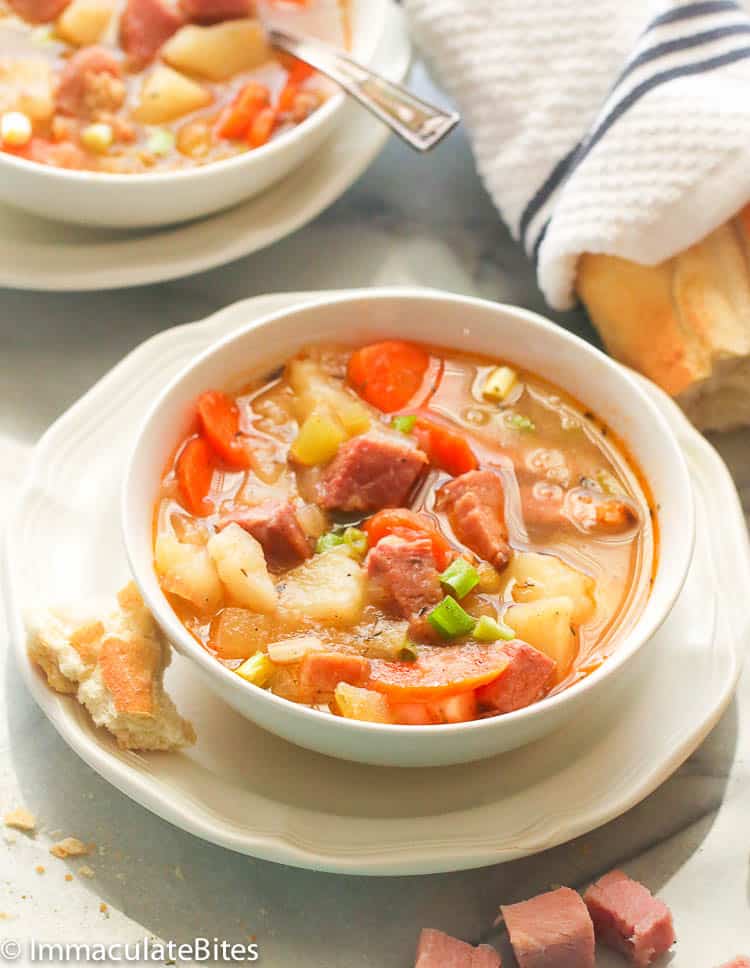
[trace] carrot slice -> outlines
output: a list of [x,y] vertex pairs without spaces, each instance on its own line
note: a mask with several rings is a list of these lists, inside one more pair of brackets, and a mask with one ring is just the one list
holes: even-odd
[[251,81],[242,88],[232,103],[226,114],[222,115],[217,130],[220,137],[237,140],[246,136],[252,123],[256,117],[264,108],[270,104],[270,93],[267,87],[257,82]]
[[270,107],[265,107],[256,115],[249,128],[247,135],[247,142],[251,148],[257,148],[267,143],[270,139],[277,118],[276,111]]
[[419,416],[413,432],[419,446],[427,455],[431,463],[436,467],[454,476],[479,468],[478,460],[464,436],[442,424],[430,418]]
[[396,340],[388,340],[363,347],[351,355],[348,367],[348,379],[357,393],[372,405],[387,413],[402,409],[409,403],[421,387],[430,362],[430,355],[423,348],[408,342]]
[[367,687],[385,694],[395,703],[429,702],[468,692],[495,680],[504,673],[509,664],[509,659],[500,646],[489,646],[470,642],[448,649],[438,649],[434,652],[421,655],[416,663],[395,662],[379,659],[371,660],[370,675]]
[[227,395],[219,391],[207,391],[199,397],[196,404],[200,426],[206,439],[219,457],[231,466],[240,469],[247,468],[250,464],[250,457],[246,444],[239,433],[239,410],[235,402]]
[[280,93],[277,102],[277,110],[281,113],[292,112],[296,97],[299,92],[299,85],[293,81],[288,81]]
[[288,80],[296,83],[300,83],[312,76],[315,72],[315,68],[306,62],[301,60],[294,55],[279,51],[276,55],[278,60],[288,73]]
[[409,539],[416,535],[428,537],[432,545],[432,551],[436,566],[439,570],[443,571],[458,554],[428,516],[404,508],[399,509],[385,509],[378,512],[361,525],[368,536],[370,548],[374,546],[384,537],[392,535]]
[[192,437],[179,454],[176,465],[176,475],[183,506],[191,513],[197,516],[205,516],[213,512],[213,504],[207,497],[211,486],[214,468],[212,449],[203,437]]

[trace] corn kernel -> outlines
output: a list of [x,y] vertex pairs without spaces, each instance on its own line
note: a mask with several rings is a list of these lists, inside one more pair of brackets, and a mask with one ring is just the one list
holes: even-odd
[[112,144],[114,139],[111,125],[104,123],[95,123],[86,127],[81,133],[81,143],[89,150],[98,153],[105,153]]
[[4,144],[14,146],[22,146],[28,143],[32,135],[32,125],[30,120],[24,113],[12,111],[3,114],[0,123],[0,139]]
[[488,375],[484,383],[482,390],[482,395],[487,399],[500,402],[506,399],[515,384],[517,380],[517,373],[512,369],[506,366],[499,366],[492,370]]
[[235,670],[237,675],[249,682],[262,688],[267,685],[273,672],[274,665],[267,654],[259,652],[245,661]]

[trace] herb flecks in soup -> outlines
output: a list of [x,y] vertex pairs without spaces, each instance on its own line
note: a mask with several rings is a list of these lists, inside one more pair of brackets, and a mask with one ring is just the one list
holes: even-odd
[[338,346],[313,347],[286,363],[284,369],[231,395],[212,390],[198,397],[194,425],[166,470],[155,515],[155,565],[163,588],[184,625],[209,652],[248,682],[293,701],[354,719],[405,724],[457,722],[516,711],[572,684],[603,663],[638,616],[646,600],[655,563],[655,522],[639,472],[611,431],[568,396],[532,374],[473,355],[390,340],[355,349]]
[[0,0],[0,149],[26,159],[58,167],[114,173],[135,173],[193,167],[248,152],[305,121],[323,102],[331,89],[307,64],[272,50],[248,0]]

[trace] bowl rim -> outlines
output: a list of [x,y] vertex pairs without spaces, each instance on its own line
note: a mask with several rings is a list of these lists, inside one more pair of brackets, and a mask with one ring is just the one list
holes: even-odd
[[[630,371],[593,345],[536,312],[510,304],[422,287],[378,287],[370,289],[347,290],[314,298],[264,315],[211,343],[192,360],[164,387],[140,422],[127,457],[121,489],[120,512],[121,533],[131,573],[147,605],[170,641],[196,665],[250,702],[265,703],[292,718],[373,737],[409,737],[418,741],[427,738],[498,729],[508,724],[538,719],[578,700],[611,678],[650,641],[669,615],[683,587],[695,548],[695,501],[686,460],[666,419]],[[679,486],[673,488],[687,513],[684,524],[682,561],[669,557],[668,581],[660,608],[644,623],[649,600],[622,642],[597,669],[561,692],[513,712],[459,723],[420,725],[375,723],[336,716],[276,695],[243,680],[207,652],[179,621],[160,586],[150,557],[149,576],[158,590],[154,596],[142,575],[130,523],[133,515],[131,479],[136,475],[140,442],[183,381],[212,357],[256,329],[272,328],[277,322],[323,307],[345,303],[384,302],[392,299],[451,304],[457,309],[466,306],[514,316],[521,325],[558,340],[603,363],[640,403],[665,440],[664,459],[668,450]],[[661,533],[656,576],[662,571],[668,553]]]

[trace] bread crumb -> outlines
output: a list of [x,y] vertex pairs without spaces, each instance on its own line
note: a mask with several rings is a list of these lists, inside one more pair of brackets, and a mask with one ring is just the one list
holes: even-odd
[[72,874],[70,873],[66,873],[64,878],[66,882],[72,882],[74,878]]
[[108,909],[108,905],[104,902],[100,902],[99,909],[100,913],[107,913]]
[[40,874],[44,874],[46,869],[43,865],[37,865],[35,868],[36,873],[42,875]]
[[85,877],[89,879],[95,877],[95,871],[91,867],[87,865],[82,865],[78,870],[79,876]]
[[19,807],[5,814],[3,819],[5,826],[28,832],[34,831],[36,827],[36,819],[32,813],[23,807]]
[[62,840],[54,844],[50,848],[50,853],[59,858],[64,859],[71,856],[82,856],[90,854],[90,845],[87,845],[75,837],[67,837]]

